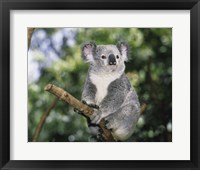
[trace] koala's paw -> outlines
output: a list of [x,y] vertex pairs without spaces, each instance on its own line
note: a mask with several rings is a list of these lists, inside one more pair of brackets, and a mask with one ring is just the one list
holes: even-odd
[[79,111],[78,109],[74,108],[74,112],[78,113],[79,114],[83,115],[83,112]]
[[101,128],[100,127],[97,135],[97,137],[98,141],[102,142],[106,140],[104,139],[102,133],[103,135],[103,132]]
[[91,115],[90,119],[92,124],[97,124],[95,125],[99,124],[100,120],[101,122],[102,116],[101,118],[102,114],[101,111],[97,110],[96,109],[92,115]]
[[112,117],[108,117],[104,118],[105,120],[105,128],[110,129],[108,130],[112,130],[116,128],[117,128],[116,123]]
[[95,104],[91,103],[88,103],[84,100],[82,100],[82,103],[88,105],[88,106],[93,108],[99,110],[99,106]]
[[75,108],[74,107],[74,112],[75,112],[85,117],[88,121],[89,123],[89,118],[82,112]]

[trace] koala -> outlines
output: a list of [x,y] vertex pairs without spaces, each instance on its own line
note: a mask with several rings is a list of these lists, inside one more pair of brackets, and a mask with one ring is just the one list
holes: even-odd
[[[87,76],[81,98],[83,102],[95,108],[93,114],[90,119],[92,125],[98,125],[102,118],[104,118],[106,122],[106,127],[111,130],[112,135],[116,141],[125,141],[132,135],[140,114],[140,104],[136,93],[130,82],[124,72],[125,70],[125,63],[128,59],[127,55],[128,53],[128,46],[126,43],[122,42],[115,45],[96,45],[94,42],[83,45],[82,50],[82,57],[84,61],[90,64]],[[98,134],[98,126],[93,126],[93,132]]]

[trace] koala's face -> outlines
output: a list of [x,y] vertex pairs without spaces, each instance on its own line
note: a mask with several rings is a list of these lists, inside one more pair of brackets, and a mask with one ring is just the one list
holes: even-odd
[[120,67],[124,66],[124,61],[128,60],[127,59],[128,46],[124,43],[121,43],[117,45],[97,45],[94,43],[89,43],[83,46],[83,58],[86,62],[90,62],[95,68],[105,72],[111,72],[116,70]]
[[97,46],[96,52],[96,56],[94,56],[97,61],[95,62],[101,62],[99,63],[103,66],[102,67],[110,66],[108,67],[113,67],[113,68],[117,67],[117,64],[118,66],[120,62],[123,62],[123,60],[119,50],[118,49],[115,45],[101,45]]

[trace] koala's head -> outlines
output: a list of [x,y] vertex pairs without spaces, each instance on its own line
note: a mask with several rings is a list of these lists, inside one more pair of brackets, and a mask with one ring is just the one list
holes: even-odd
[[125,68],[124,61],[127,61],[128,59],[127,55],[128,51],[128,45],[125,43],[121,42],[116,45],[97,45],[94,43],[89,43],[85,44],[82,48],[82,56],[84,60],[84,61],[89,62],[93,69],[103,72],[112,72],[122,70]]

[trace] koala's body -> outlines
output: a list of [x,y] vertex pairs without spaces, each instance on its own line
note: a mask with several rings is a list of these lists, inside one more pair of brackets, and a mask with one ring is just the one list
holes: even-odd
[[[82,95],[82,101],[84,101],[89,105],[97,105],[99,109],[95,109],[94,113],[91,118],[91,123],[97,125],[103,117],[106,121],[106,127],[111,130],[112,135],[116,140],[123,141],[127,140],[133,133],[134,129],[139,117],[140,111],[140,106],[139,102],[138,97],[134,89],[131,85],[127,77],[124,72],[125,68],[124,62],[127,61],[128,46],[124,43],[120,43],[117,45],[97,45],[94,43],[89,43],[84,45],[82,49],[82,55],[84,60],[90,64],[87,77]],[[98,134],[98,126],[92,128]]]

